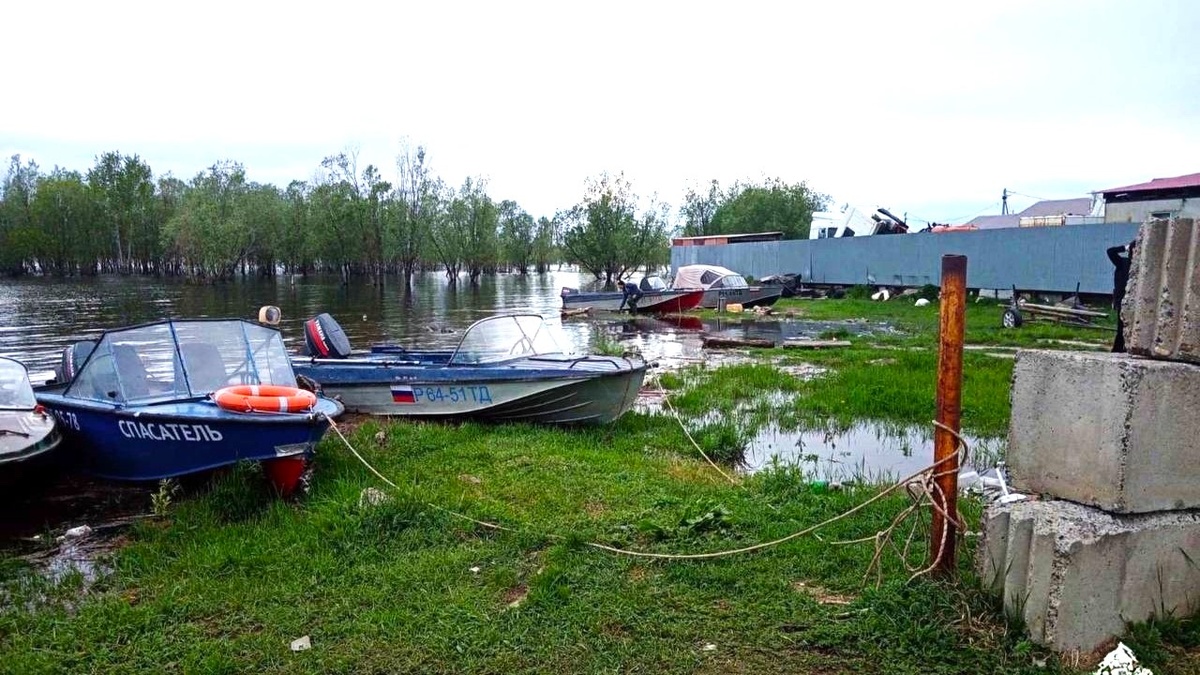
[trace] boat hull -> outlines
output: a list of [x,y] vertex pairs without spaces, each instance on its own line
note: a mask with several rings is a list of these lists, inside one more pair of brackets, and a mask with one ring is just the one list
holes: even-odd
[[16,433],[0,433],[0,466],[6,470],[28,466],[45,461],[58,450],[62,442],[62,435],[51,415],[28,411],[0,411],[0,429]]
[[711,289],[704,292],[700,307],[711,309],[719,309],[722,301],[726,304],[741,304],[744,309],[748,309],[759,306],[771,306],[779,300],[783,291],[782,287],[760,286],[740,288]]
[[85,471],[106,479],[137,481],[156,480],[211,470],[243,461],[264,461],[309,458],[330,424],[328,419],[342,413],[342,406],[335,401],[320,399],[313,413],[236,413],[223,410],[210,401],[175,402],[161,405],[114,407],[91,401],[68,398],[52,393],[40,393],[37,398],[56,418],[65,438],[76,450]]
[[[452,419],[570,425],[603,424],[614,421],[633,406],[645,375],[646,364],[618,358],[593,357],[576,360],[586,366],[538,372],[511,367],[477,368],[399,366],[381,361],[374,364],[365,359],[358,363],[295,358],[292,365],[297,374],[309,377],[320,383],[325,395],[338,398],[348,411],[367,414],[432,419]],[[606,370],[599,370],[603,364],[610,364]]]
[[[701,290],[668,290],[666,291],[645,291],[637,303],[636,313],[671,313],[685,311],[699,307],[705,292]],[[588,308],[598,311],[619,311],[628,307],[628,301],[622,292],[602,292],[600,293],[570,293],[562,295],[563,309]],[[624,299],[625,307],[621,307]]]

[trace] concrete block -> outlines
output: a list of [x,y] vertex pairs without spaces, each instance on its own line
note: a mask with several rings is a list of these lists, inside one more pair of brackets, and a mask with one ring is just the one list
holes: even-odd
[[1200,224],[1189,218],[1148,221],[1141,226],[1130,268],[1130,276],[1121,310],[1125,328],[1126,347],[1130,353],[1156,358],[1200,362]]
[[1007,613],[1023,618],[1032,640],[1061,652],[1090,653],[1126,631],[1126,622],[1140,622],[1156,616],[1188,617],[1200,608],[1200,510],[1130,515],[1117,515],[1066,501],[1035,501],[989,506],[984,516],[984,536],[977,550],[977,567],[984,583],[1002,596]]
[[1200,414],[1200,365],[1154,360],[1112,353],[1021,350],[1016,355],[1011,396],[1012,405],[1007,455],[1010,481],[1017,490],[1065,499],[1119,513],[1138,513],[1164,510],[1200,508]]

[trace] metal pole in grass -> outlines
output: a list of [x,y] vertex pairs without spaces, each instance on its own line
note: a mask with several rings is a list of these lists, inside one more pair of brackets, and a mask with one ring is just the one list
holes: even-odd
[[[960,430],[963,351],[965,319],[967,257],[960,255],[943,255],[942,262],[936,414],[937,421],[955,432]],[[932,518],[930,555],[932,560],[937,562],[935,573],[950,574],[955,569],[956,535],[956,524],[953,519],[957,511],[957,505],[959,458],[956,454],[958,447],[955,435],[939,426],[935,431],[934,458],[937,490],[931,496],[934,502]]]

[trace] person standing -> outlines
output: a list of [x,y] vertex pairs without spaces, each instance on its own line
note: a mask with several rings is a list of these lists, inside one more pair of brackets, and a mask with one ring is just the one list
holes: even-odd
[[1113,307],[1117,313],[1117,330],[1112,349],[1114,353],[1127,352],[1124,339],[1124,326],[1121,314],[1121,307],[1126,291],[1134,248],[1136,242],[1132,241],[1126,245],[1114,246],[1107,249],[1107,254],[1114,267]]

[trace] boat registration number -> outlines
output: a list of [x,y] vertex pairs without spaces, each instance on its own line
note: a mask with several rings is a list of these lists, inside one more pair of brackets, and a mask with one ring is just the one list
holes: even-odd
[[440,403],[493,403],[489,388],[485,385],[461,386],[393,386],[391,392],[394,403],[404,404],[427,403],[433,402]]

